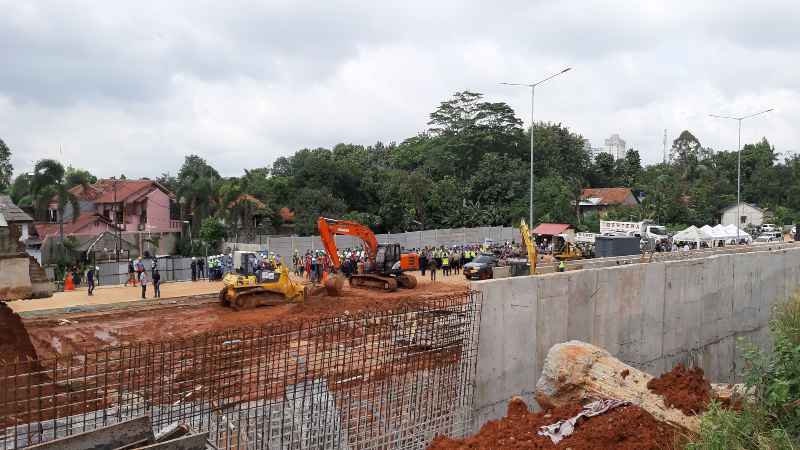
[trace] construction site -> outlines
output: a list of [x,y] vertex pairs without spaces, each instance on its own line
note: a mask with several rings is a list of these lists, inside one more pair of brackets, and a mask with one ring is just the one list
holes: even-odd
[[[457,273],[434,281],[418,276],[409,288],[362,289],[357,286],[306,286],[302,299],[263,306],[237,302],[237,296],[261,285],[241,275],[219,281],[165,283],[162,298],[139,299],[139,288],[115,285],[98,288],[90,298],[83,289],[4,303],[0,307],[0,448],[212,448],[223,449],[298,448],[396,449],[453,448],[670,448],[699,428],[699,418],[711,399],[733,402],[730,394],[744,360],[735,342],[742,337],[765,349],[770,346],[767,327],[772,304],[791,295],[800,283],[800,248],[791,242],[776,244],[569,261],[565,271],[470,282]],[[281,278],[294,293],[302,281],[279,271]],[[388,271],[367,281],[406,274]],[[186,439],[198,437],[200,447],[188,446]],[[396,265],[403,258],[394,244]],[[564,420],[575,429],[564,433]],[[375,246],[390,252],[392,245]]]

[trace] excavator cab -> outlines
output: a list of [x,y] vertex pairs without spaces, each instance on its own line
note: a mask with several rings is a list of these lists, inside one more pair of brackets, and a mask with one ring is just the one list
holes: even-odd
[[377,250],[375,259],[376,271],[382,274],[393,274],[401,272],[400,263],[400,244],[379,244]]

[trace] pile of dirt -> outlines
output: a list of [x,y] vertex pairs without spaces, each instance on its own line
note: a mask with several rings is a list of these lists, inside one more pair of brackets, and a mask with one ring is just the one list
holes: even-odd
[[676,408],[688,415],[695,415],[704,412],[711,399],[711,386],[709,381],[704,378],[704,371],[700,368],[687,369],[683,364],[678,364],[670,371],[648,382],[647,387],[653,392],[662,396],[667,406]]
[[631,450],[666,449],[676,448],[677,433],[670,427],[656,420],[647,412],[636,406],[630,405],[614,409],[606,413],[586,419],[579,420],[572,435],[555,444],[547,437],[537,435],[539,428],[574,416],[582,410],[581,404],[574,404],[532,414],[521,399],[514,399],[510,402],[506,418],[495,421],[490,421],[482,427],[479,433],[471,437],[459,440],[439,436],[431,444],[428,450],[477,449],[565,449],[580,450],[613,449]]
[[0,367],[4,367],[19,362],[25,362],[37,359],[37,355],[34,347],[19,315],[15,313],[4,303],[0,301]]

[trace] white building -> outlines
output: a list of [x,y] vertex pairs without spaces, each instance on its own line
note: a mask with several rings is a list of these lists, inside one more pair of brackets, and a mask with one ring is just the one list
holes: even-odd
[[722,225],[734,225],[743,229],[750,225],[757,227],[762,225],[766,211],[752,204],[741,202],[739,210],[739,217],[737,221],[737,204],[732,205],[723,210],[721,221]]
[[612,155],[615,160],[624,158],[626,153],[626,141],[621,138],[618,134],[613,134],[612,136],[605,140],[606,151]]

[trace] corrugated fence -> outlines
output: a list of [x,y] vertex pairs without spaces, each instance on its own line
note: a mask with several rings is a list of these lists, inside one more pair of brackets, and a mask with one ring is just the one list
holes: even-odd
[[[407,249],[440,246],[448,246],[483,243],[487,238],[497,242],[520,240],[519,232],[516,228],[508,227],[479,227],[477,228],[439,229],[389,234],[377,234],[377,238],[380,243],[398,243]],[[295,252],[304,253],[308,250],[322,249],[322,244],[318,236],[299,237],[291,236],[260,236],[252,242],[225,242],[222,249],[254,251],[267,250],[286,256]],[[360,239],[348,236],[336,236],[336,243],[339,248],[354,248],[361,245]]]

